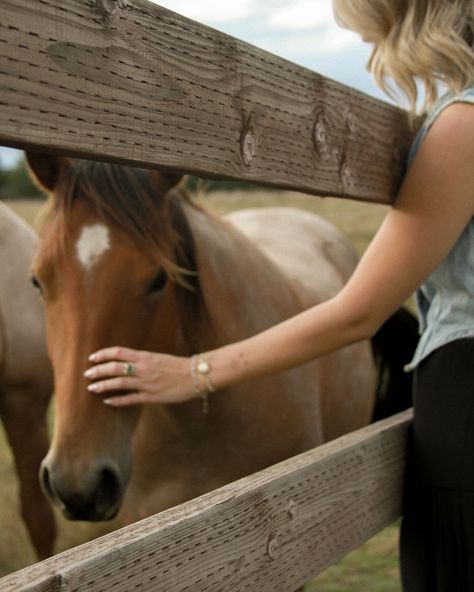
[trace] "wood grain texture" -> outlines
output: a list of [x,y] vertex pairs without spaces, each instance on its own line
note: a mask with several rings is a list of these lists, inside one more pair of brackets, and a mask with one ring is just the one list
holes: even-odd
[[0,144],[144,166],[159,166],[212,177],[247,180],[272,187],[292,189],[319,195],[331,195],[388,203],[393,198],[402,176],[406,154],[412,138],[404,112],[296,65],[143,0],[0,0]]
[[1,579],[1,592],[105,592],[145,591],[162,592],[255,592],[291,592],[387,525],[400,515],[407,432],[413,415],[408,411],[338,439],[198,498]]

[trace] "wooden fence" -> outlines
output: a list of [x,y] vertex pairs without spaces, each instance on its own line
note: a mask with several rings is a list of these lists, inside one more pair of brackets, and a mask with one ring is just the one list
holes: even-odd
[[[157,166],[210,177],[245,180],[272,187],[390,204],[398,187],[412,134],[403,113],[398,109],[143,0],[0,0],[0,141],[2,145],[149,167]],[[401,488],[407,432],[411,416],[409,411],[339,439],[170,510],[1,579],[1,592],[100,591],[104,590],[231,591],[255,590],[291,592],[400,515]]]
[[411,415],[408,411],[338,439],[188,502],[0,579],[0,591],[5,592],[127,592],[131,591],[176,592],[255,592],[292,592],[387,525],[400,515],[401,489],[407,434]]

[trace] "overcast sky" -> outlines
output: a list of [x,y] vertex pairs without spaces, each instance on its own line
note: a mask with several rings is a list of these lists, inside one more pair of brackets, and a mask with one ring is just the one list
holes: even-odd
[[[158,0],[157,3],[178,13],[244,40],[259,47],[379,98],[385,98],[372,81],[365,67],[371,48],[361,41],[357,35],[339,28],[333,20],[331,0]],[[10,166],[18,156],[18,151],[0,148],[0,163]]]

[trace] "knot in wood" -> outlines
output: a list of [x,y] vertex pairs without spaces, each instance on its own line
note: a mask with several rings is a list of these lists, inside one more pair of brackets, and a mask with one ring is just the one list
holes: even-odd
[[352,112],[352,111],[348,110],[346,114],[346,125],[348,130],[351,134],[356,132],[357,130],[357,120],[355,116]]
[[109,16],[115,13],[119,9],[123,9],[127,8],[128,4],[128,0],[96,0],[96,6],[99,13],[104,16]]
[[341,188],[342,192],[346,192],[348,190],[354,185],[354,181],[352,173],[350,168],[347,163],[343,161],[340,166],[340,180]]
[[316,153],[319,158],[327,158],[330,152],[329,147],[329,140],[328,127],[323,112],[316,115],[313,131],[313,142],[314,148]]
[[326,145],[328,140],[328,136],[325,122],[322,120],[317,120],[315,127],[315,134],[314,132],[316,142],[320,145]]
[[288,513],[291,519],[293,519],[296,517],[297,511],[297,505],[295,501],[294,500],[290,500],[288,506]]
[[251,131],[250,130],[245,133],[243,138],[242,145],[242,155],[244,162],[247,166],[250,166],[255,156],[256,152],[256,141]]
[[280,549],[280,545],[279,540],[276,534],[272,533],[268,536],[267,545],[267,554],[270,559],[274,560],[278,558]]

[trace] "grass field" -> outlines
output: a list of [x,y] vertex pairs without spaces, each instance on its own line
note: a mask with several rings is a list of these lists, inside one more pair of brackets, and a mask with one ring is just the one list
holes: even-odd
[[[333,223],[351,237],[359,254],[363,252],[382,220],[387,210],[384,206],[369,205],[327,198],[321,199],[284,192],[249,192],[238,191],[224,194],[216,192],[208,194],[200,193],[196,199],[218,213],[249,207],[282,206],[295,206],[318,213]],[[305,592],[397,592],[401,591],[398,573],[398,554],[397,547],[398,527],[394,524],[372,539],[321,575],[306,585]],[[0,577],[36,561],[19,515],[16,492],[17,486],[10,453],[6,444],[3,431],[0,427]],[[85,523],[68,523],[58,517],[60,532],[57,545],[59,551],[106,532],[111,526],[103,525],[92,527]],[[38,202],[17,201],[9,204],[30,223],[34,223],[38,212]]]

